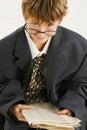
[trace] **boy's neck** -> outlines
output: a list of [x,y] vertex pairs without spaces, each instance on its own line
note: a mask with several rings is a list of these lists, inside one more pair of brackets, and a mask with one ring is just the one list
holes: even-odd
[[44,47],[46,44],[47,43],[40,44],[34,43],[38,50],[41,51],[42,51]]

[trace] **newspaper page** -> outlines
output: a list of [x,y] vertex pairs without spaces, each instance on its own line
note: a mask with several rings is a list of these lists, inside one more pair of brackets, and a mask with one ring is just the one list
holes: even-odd
[[58,115],[57,113],[58,109],[56,107],[49,103],[32,103],[34,104],[30,104],[28,105],[32,107],[30,108],[32,109],[28,110],[23,109],[22,112],[24,116],[27,120],[30,126],[34,128],[41,128],[51,130],[74,130],[75,127],[79,127],[80,126],[80,122],[82,122],[78,119],[70,116],[64,115]]

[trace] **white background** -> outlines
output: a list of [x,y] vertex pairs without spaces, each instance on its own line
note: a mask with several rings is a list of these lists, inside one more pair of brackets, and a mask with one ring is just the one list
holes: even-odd
[[[23,0],[0,0],[0,39],[1,39],[7,35],[11,33],[24,24],[24,20],[22,15],[21,6],[21,1]],[[61,24],[61,25],[70,29],[76,32],[77,32],[83,36],[87,39],[87,0],[68,0],[68,4],[69,10],[68,8],[68,13],[63,20]]]

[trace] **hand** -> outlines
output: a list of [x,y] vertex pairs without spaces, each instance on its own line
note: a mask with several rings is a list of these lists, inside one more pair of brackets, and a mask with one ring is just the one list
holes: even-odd
[[72,116],[72,112],[68,109],[62,109],[64,110],[59,110],[57,113],[60,115],[64,115],[65,114],[69,116]]
[[23,109],[27,109],[27,110],[31,109],[28,105],[20,104],[16,104],[12,106],[11,106],[9,110],[9,114],[10,113],[16,117],[19,121],[22,121],[27,122],[27,121],[24,117],[21,111]]

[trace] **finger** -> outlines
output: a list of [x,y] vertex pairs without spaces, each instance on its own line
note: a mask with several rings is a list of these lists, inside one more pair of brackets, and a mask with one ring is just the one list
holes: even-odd
[[19,121],[26,121],[26,120],[22,113],[20,109],[16,109],[15,116]]
[[20,114],[23,109],[24,109],[28,110],[32,108],[31,107],[27,105],[18,104],[18,106],[16,108],[16,112],[19,113],[20,111]]
[[22,110],[23,109],[27,109],[28,110],[32,108],[28,105],[20,104],[18,104],[18,109]]
[[17,119],[20,121],[22,121],[27,122],[27,121],[21,112],[20,114],[19,114]]
[[71,111],[67,109],[62,109],[64,110],[59,110],[57,113],[60,115],[64,115],[65,114],[69,116],[71,116]]
[[27,121],[23,115],[21,111],[24,109],[28,110],[32,108],[31,107],[27,105],[18,104],[17,111],[17,119],[21,121],[25,121],[26,122]]

